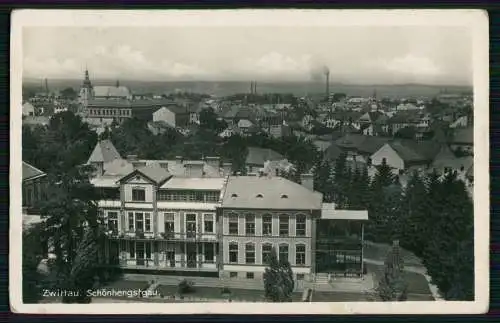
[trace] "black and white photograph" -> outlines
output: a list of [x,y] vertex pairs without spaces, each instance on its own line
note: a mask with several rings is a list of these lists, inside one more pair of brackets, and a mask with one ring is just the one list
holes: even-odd
[[480,11],[451,10],[361,11],[306,10],[154,11],[42,11],[29,10],[14,12],[12,33],[11,152],[11,303],[17,312],[43,313],[303,313],[341,314],[352,313],[462,313],[487,311],[489,295],[489,184],[488,17]]

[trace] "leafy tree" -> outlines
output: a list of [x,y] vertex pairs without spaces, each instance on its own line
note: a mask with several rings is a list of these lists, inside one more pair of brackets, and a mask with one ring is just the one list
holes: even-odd
[[[85,266],[89,263],[96,263],[95,258],[88,250],[97,249],[99,228],[102,224],[102,219],[98,212],[96,200],[97,196],[94,188],[89,181],[89,175],[92,170],[88,167],[82,167],[73,169],[65,173],[60,173],[49,177],[50,188],[47,201],[42,204],[41,211],[41,217],[45,220],[44,235],[50,237],[54,246],[55,260],[53,268],[58,278],[57,287],[63,289],[79,289],[80,285],[87,282],[86,275],[89,268]],[[82,299],[65,298],[62,302],[87,301]]]
[[200,112],[200,128],[205,129],[212,131],[216,134],[218,134],[228,127],[226,122],[222,120],[218,120],[218,116],[217,115],[213,109],[209,107],[207,107]]
[[406,139],[411,139],[411,140],[415,139],[416,133],[416,128],[411,126],[409,127],[405,127],[396,132],[395,137],[395,138]]
[[64,89],[60,92],[61,97],[65,99],[71,100],[75,100],[76,99],[78,95],[76,91],[71,87],[68,87]]
[[404,263],[401,254],[398,242],[395,241],[392,248],[387,255],[384,264],[384,272],[378,283],[378,285],[375,290],[379,299],[383,301],[401,301],[406,299],[407,289],[407,284],[404,278]]
[[314,190],[323,193],[323,201],[329,203],[333,202],[333,178],[330,163],[325,159],[319,161],[314,168]]
[[346,161],[347,156],[344,152],[335,160],[334,173],[334,201],[339,207],[339,208],[346,204],[347,197],[345,191],[348,184],[349,179],[347,177],[347,173],[346,168],[347,170]]
[[36,224],[23,232],[22,249],[22,267],[23,303],[37,303],[41,298],[42,294],[40,288],[41,282],[43,279],[43,275],[38,271],[38,267],[43,257],[43,248],[40,242],[40,238],[42,234],[42,230],[40,225]]
[[278,260],[274,247],[271,252],[269,267],[265,269],[264,278],[265,298],[273,302],[290,302],[292,297],[294,286],[293,272],[287,259],[282,259]]

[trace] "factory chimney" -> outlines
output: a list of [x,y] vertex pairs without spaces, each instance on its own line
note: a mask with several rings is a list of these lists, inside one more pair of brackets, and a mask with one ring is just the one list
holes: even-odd
[[257,94],[257,83],[258,82],[254,81],[254,92],[252,93]]
[[330,72],[328,68],[329,67],[324,67],[324,72],[326,81],[326,85],[325,85],[326,87],[325,92],[327,100],[329,99],[329,78]]

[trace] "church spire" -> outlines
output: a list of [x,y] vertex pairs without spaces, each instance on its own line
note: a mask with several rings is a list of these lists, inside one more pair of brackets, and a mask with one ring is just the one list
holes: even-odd
[[118,88],[120,85],[119,80],[116,80],[116,87]]
[[87,67],[86,66],[85,72],[85,76],[84,81],[83,83],[84,87],[92,87],[91,82],[89,77],[89,73]]

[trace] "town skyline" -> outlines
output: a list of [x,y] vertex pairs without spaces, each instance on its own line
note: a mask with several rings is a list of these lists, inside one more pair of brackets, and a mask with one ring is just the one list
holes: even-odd
[[[403,84],[419,84],[445,86],[472,86],[472,63],[471,36],[465,29],[457,27],[400,27],[384,27],[337,27],[333,28],[275,27],[200,28],[196,27],[128,28],[122,27],[102,28],[60,27],[26,28],[24,32],[23,78],[77,79],[88,68],[93,79],[109,79],[155,81],[244,82],[253,80],[264,83],[275,82],[321,82],[324,78],[325,69],[330,69],[330,84],[390,85]],[[76,38],[80,39],[74,46],[65,46],[70,40]]]

